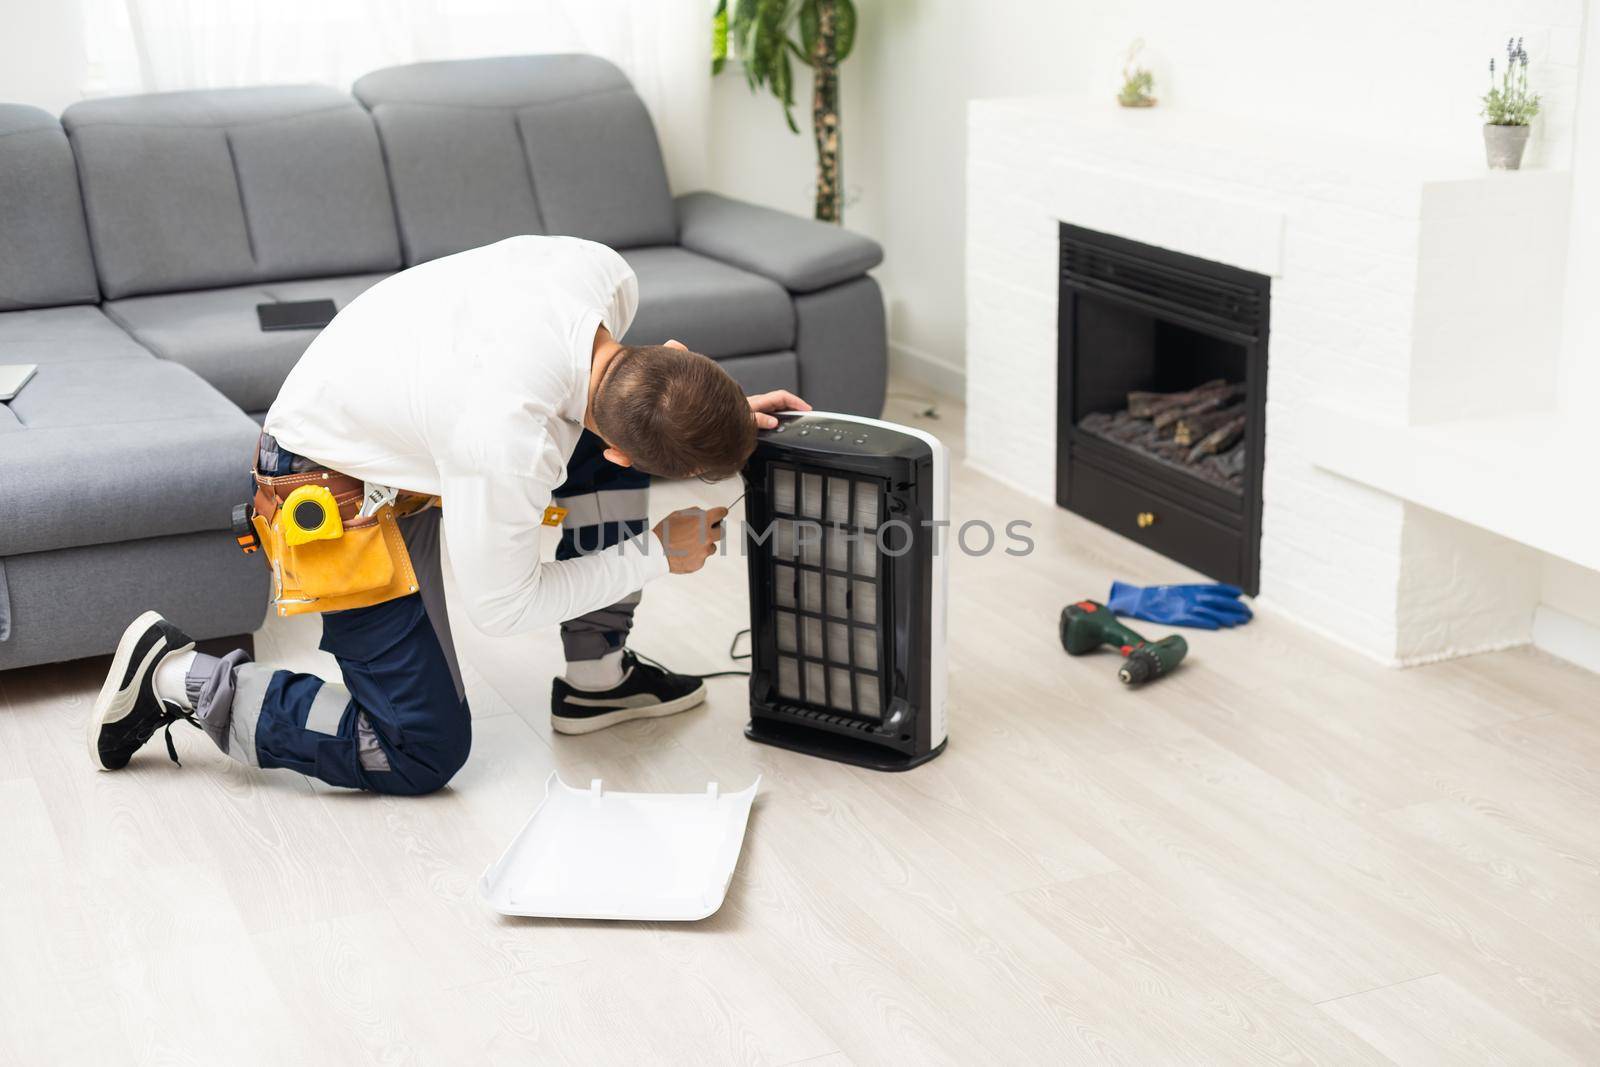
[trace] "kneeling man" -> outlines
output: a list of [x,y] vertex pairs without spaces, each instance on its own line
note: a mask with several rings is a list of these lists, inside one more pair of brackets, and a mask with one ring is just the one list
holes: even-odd
[[[181,720],[199,726],[224,753],[251,766],[288,768],[336,785],[396,794],[423,794],[442,787],[468,758],[470,719],[444,604],[440,558],[443,541],[466,614],[486,634],[505,636],[560,622],[568,668],[552,685],[552,728],[581,734],[630,719],[671,714],[702,702],[705,683],[639,660],[624,646],[643,585],[665,574],[696,572],[715,549],[725,508],[685,509],[646,531],[648,475],[714,480],[736,474],[753,449],[757,427],[777,424],[770,412],[807,407],[786,391],[748,398],[717,364],[678,345],[621,345],[637,306],[637,279],[622,257],[605,246],[571,238],[523,236],[419,265],[378,283],[337,315],[293,369],[266,419],[256,461],[256,530],[269,561],[279,612],[322,612],[322,648],[338,659],[344,684],[251,662],[242,650],[218,658],[195,652],[192,640],[153,611],[126,630],[88,724],[90,755],[102,770],[120,769],[159,730]],[[540,562],[543,526],[562,526],[555,562]]]

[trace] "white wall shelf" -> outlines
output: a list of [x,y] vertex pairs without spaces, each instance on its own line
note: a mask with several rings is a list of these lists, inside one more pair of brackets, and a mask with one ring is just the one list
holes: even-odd
[[1554,411],[1519,413],[1422,425],[1406,425],[1377,420],[1321,404],[1308,409],[1310,450],[1313,463],[1320,468],[1586,568],[1600,569],[1600,498],[1586,464],[1596,445],[1592,431],[1585,433],[1576,420]]

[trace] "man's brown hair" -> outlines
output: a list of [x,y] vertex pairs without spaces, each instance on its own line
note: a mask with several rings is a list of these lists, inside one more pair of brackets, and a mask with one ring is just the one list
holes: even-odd
[[606,368],[592,403],[593,421],[607,443],[628,455],[638,469],[670,478],[700,477],[709,481],[737,474],[755,447],[755,427],[750,407],[739,385],[710,358],[671,346],[622,346]]

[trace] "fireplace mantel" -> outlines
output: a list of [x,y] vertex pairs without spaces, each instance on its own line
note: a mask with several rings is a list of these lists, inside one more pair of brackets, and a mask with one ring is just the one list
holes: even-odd
[[1594,448],[1593,433],[1553,410],[1525,412],[1415,426],[1376,422],[1348,412],[1317,406],[1312,408],[1313,461],[1324,469],[1588,569],[1600,570],[1600,498],[1588,488],[1589,480],[1572,472]]
[[[1453,153],[1165,107],[1134,111],[1097,99],[1039,98],[975,101],[969,108],[967,247],[969,463],[1044,499],[1054,498],[1055,471],[1037,460],[1055,452],[1056,228],[1064,222],[1265,274],[1272,278],[1272,334],[1261,558],[1263,602],[1387,661],[1409,662],[1525,642],[1538,592],[1537,557],[1506,523],[1485,524],[1466,506],[1444,506],[1383,472],[1380,454],[1353,444],[1346,460],[1337,439],[1359,423],[1380,427],[1383,440],[1427,442],[1429,426],[1548,410],[1554,402],[1570,181],[1566,171],[1486,172],[1476,142]],[[1417,564],[1431,555],[1455,561],[1445,578]]]

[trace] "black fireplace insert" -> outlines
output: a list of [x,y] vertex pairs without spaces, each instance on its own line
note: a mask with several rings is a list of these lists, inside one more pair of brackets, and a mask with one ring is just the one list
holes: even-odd
[[1264,275],[1062,223],[1058,346],[1057,503],[1216,579],[1258,594],[1270,282]]

